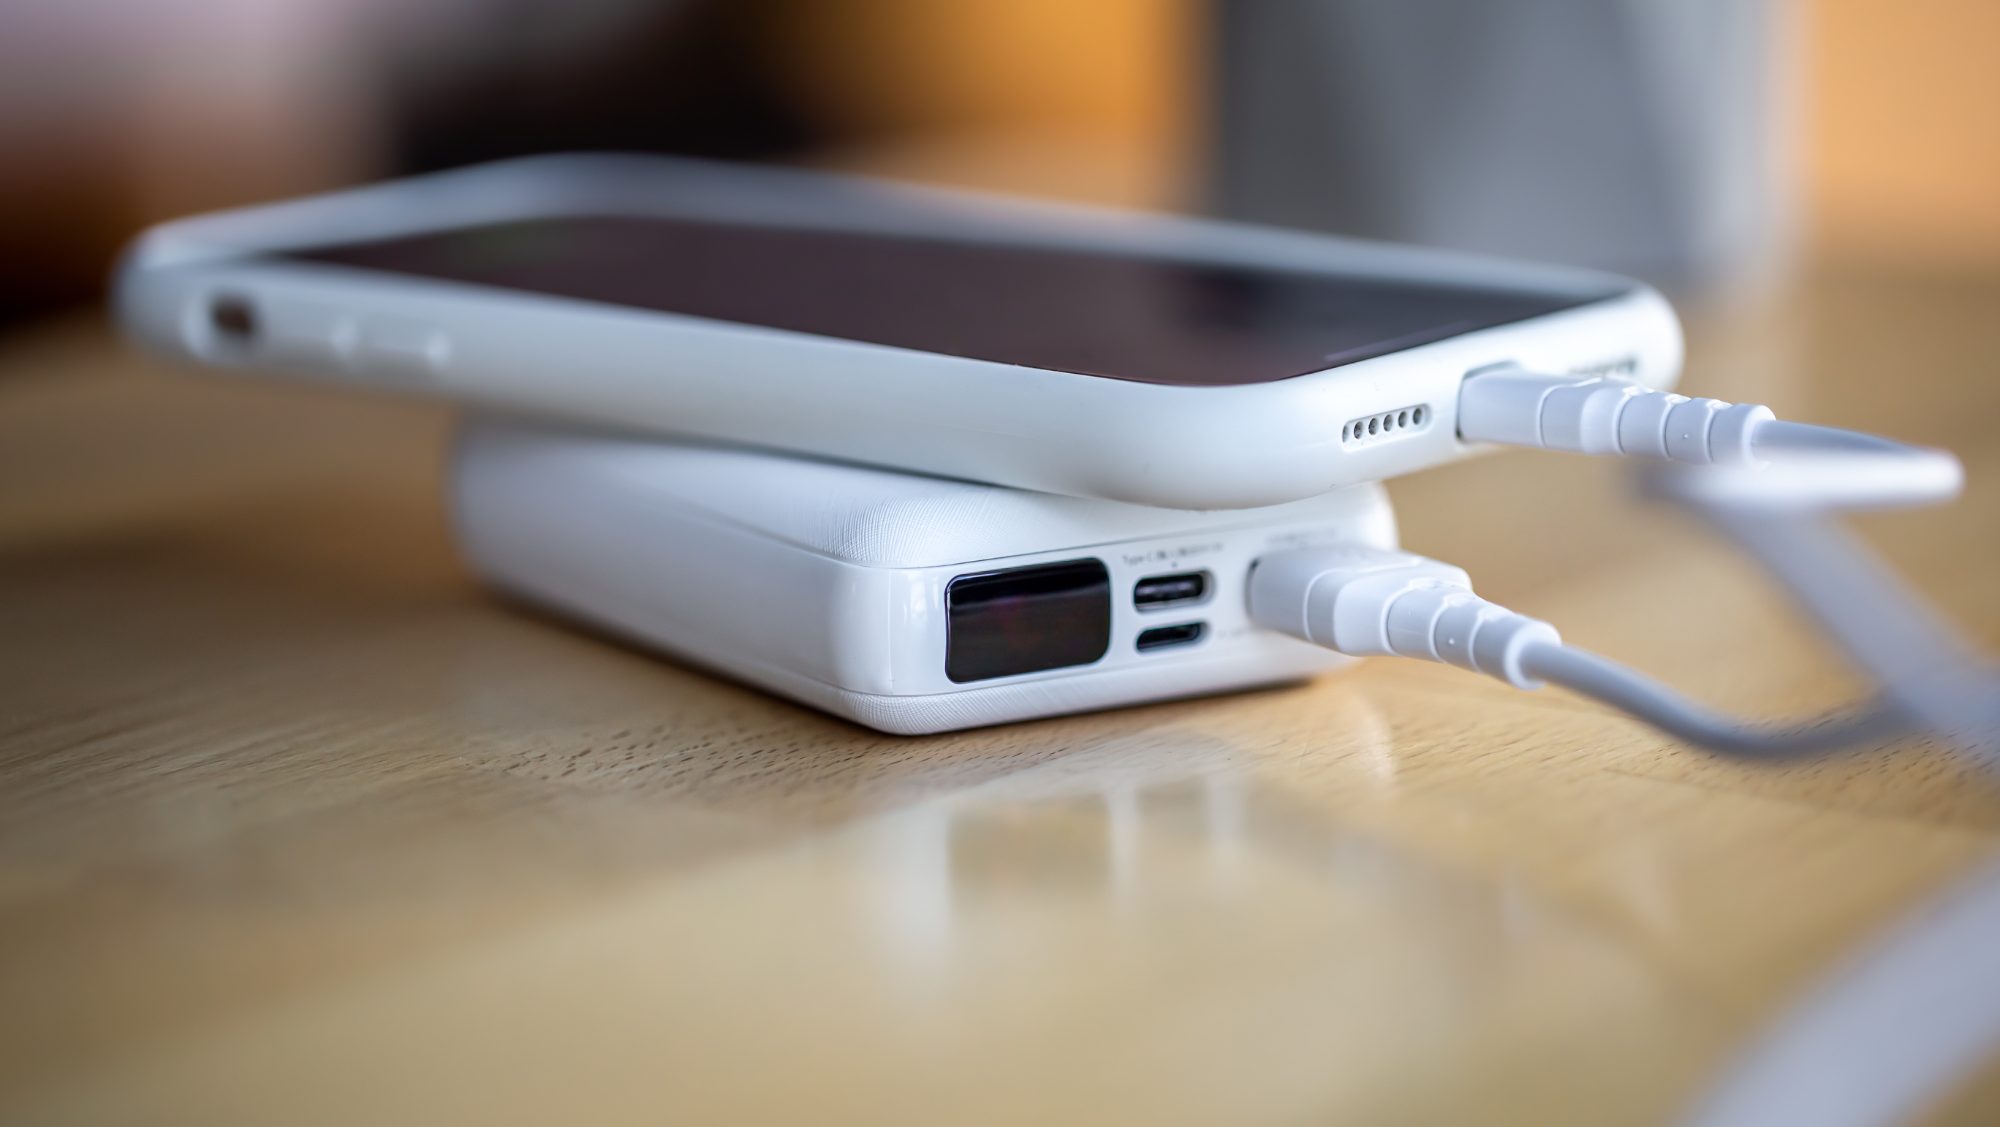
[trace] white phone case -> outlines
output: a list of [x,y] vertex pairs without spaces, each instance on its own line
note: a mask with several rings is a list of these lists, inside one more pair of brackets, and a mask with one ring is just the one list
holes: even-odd
[[[1227,512],[1189,512],[1038,493],[755,451],[573,430],[516,420],[474,418],[463,426],[451,462],[453,510],[460,547],[478,572],[504,590],[729,676],[886,732],[926,733],[1298,680],[1351,660],[1250,623],[1244,581],[1253,559],[1272,548],[1338,542],[1394,546],[1394,520],[1380,485],[1360,485],[1269,508]],[[1087,664],[961,683],[947,677],[947,585],[959,576],[1075,559],[1100,559],[1110,574],[1111,625],[1105,653]],[[1149,611],[1134,605],[1133,588],[1143,577],[1205,572],[1209,589],[1201,601]],[[1199,623],[1199,639],[1143,652],[1136,644],[1143,630]]]
[[[661,433],[733,441],[1059,493],[1199,510],[1269,505],[1431,466],[1469,452],[1455,432],[1456,393],[1466,371],[1510,360],[1545,371],[1614,370],[1657,388],[1672,384],[1682,358],[1678,324],[1664,300],[1642,286],[1610,299],[1285,380],[1223,387],[1166,386],[1005,364],[503,289],[402,277],[267,256],[267,252],[529,217],[571,214],[647,214],[1091,249],[1174,259],[1300,269],[1360,270],[1387,278],[1510,287],[1579,285],[1602,277],[1570,270],[1197,220],[1101,211],[788,172],[657,158],[599,156],[533,158],[166,224],[147,233],[128,255],[118,283],[118,314],[128,330],[155,349],[215,366],[298,375]],[[248,341],[217,330],[216,302],[250,302],[258,328]]]

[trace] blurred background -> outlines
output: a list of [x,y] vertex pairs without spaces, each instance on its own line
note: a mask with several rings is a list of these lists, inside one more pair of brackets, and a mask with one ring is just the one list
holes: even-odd
[[1610,266],[1688,293],[1739,291],[1806,257],[1900,261],[1957,271],[2000,264],[1999,6],[1987,0],[1509,0],[1292,0],[1282,3],[1166,0],[0,0],[0,325],[16,324],[97,299],[118,247],[145,224],[176,215],[523,153],[567,149],[648,150],[816,165],[1133,206],[1197,210],[1344,232]]
[[[1172,1114],[1335,1107],[1295,1121],[1657,1121],[1844,952],[1991,853],[2000,801],[1988,775],[1917,747],[1755,769],[1665,752],[1656,738],[1562,701],[1507,703],[1440,670],[1372,665],[1322,687],[893,747],[687,672],[492,610],[454,562],[438,489],[448,411],[157,376],[159,365],[117,358],[97,304],[120,246],[151,222],[523,152],[622,148],[796,164],[1124,206],[1174,209],[1608,267],[1654,280],[1691,310],[1689,384],[1800,416],[1964,449],[1973,485],[1965,505],[1871,518],[1871,544],[1995,648],[2000,300],[2000,3],[1995,0],[0,0],[0,485],[0,744],[0,1051],[0,1111],[34,1085],[148,1110],[100,1121],[155,1122],[213,1097],[252,1121],[382,1121],[348,1108],[510,1107],[520,1119],[578,1098],[652,1122],[666,1099],[752,1107],[846,1091],[870,1110],[946,1092],[994,1100],[988,1120],[1048,1120],[1046,1098],[1100,1121],[1115,1095]],[[1721,545],[1629,500],[1625,465],[1526,456],[1461,463],[1392,483],[1406,544],[1477,565],[1482,591],[1735,712],[1800,713],[1856,694],[1852,678]],[[1991,1065],[1951,1120],[1993,1123],[2000,1073]]]

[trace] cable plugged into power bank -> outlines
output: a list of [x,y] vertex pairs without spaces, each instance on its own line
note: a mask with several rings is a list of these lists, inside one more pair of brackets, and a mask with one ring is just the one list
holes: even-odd
[[1464,570],[1411,553],[1349,545],[1283,550],[1259,558],[1249,579],[1249,612],[1256,623],[1351,656],[1398,656],[1445,663],[1489,675],[1525,690],[1553,682],[1637,717],[1688,743],[1737,755],[1817,751],[1895,733],[1903,726],[1894,708],[1881,704],[1857,713],[1828,715],[1797,726],[1752,726],[1713,713],[1644,676],[1595,654],[1565,645],[1551,624],[1505,609],[1474,594]]
[[1406,552],[1345,545],[1336,547],[1288,550],[1262,556],[1255,564],[1249,586],[1250,615],[1257,623],[1351,656],[1401,656],[1448,663],[1497,677],[1525,690],[1540,684],[1523,669],[1522,655],[1533,646],[1560,645],[1559,633],[1548,623],[1509,611],[1474,595],[1468,575],[1459,568]]
[[1956,635],[1866,550],[1825,518],[1838,510],[1906,506],[1950,499],[1962,486],[1962,468],[1950,454],[1849,431],[1779,421],[1768,408],[1658,392],[1617,378],[1550,374],[1501,367],[1467,377],[1458,404],[1459,433],[1468,440],[1583,453],[1625,455],[1666,463],[1645,476],[1649,493],[1693,509],[1765,566],[1882,689],[1879,699],[1862,708],[1790,726],[1754,726],[1724,717],[1611,660],[1563,644],[1554,627],[1478,599],[1463,570],[1408,554],[1357,548],[1292,550],[1260,558],[1250,580],[1251,616],[1261,624],[1351,655],[1394,655],[1447,662],[1529,688],[1552,682],[1617,708],[1692,744],[1737,755],[1807,752],[1878,740],[1917,728],[1937,732],[2000,764],[2000,670]]

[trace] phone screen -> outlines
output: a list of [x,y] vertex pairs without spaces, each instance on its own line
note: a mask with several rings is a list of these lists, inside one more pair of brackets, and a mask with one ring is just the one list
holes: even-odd
[[1497,288],[1147,257],[1074,248],[989,243],[661,217],[598,216],[531,219],[286,252],[293,259],[624,306],[1023,366],[1157,384],[1225,387],[1284,379],[1613,297],[1622,289],[1593,282],[1570,289]]

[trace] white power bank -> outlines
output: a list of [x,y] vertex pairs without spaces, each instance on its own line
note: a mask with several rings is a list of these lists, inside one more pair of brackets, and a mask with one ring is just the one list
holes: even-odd
[[1394,547],[1394,520],[1382,488],[1370,483],[1263,509],[1191,512],[1045,494],[750,450],[567,429],[550,424],[476,417],[464,425],[452,458],[453,510],[459,542],[473,567],[498,588],[707,668],[885,732],[928,733],[1298,680],[1350,660],[1250,623],[1243,584],[1253,559],[1272,548],[1342,542]]

